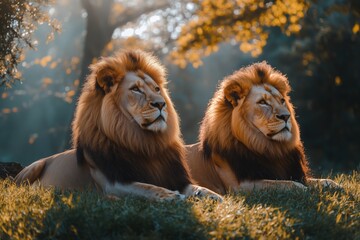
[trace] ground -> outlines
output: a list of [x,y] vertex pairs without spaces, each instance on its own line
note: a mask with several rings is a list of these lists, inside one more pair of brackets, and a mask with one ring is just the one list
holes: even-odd
[[38,189],[25,186],[18,187],[8,180],[0,180],[0,239],[141,239],[224,239],[228,238],[265,239],[360,239],[360,173],[355,171],[353,173],[329,176],[344,186],[342,190],[319,188],[305,190],[273,190],[249,193],[240,193],[226,196],[224,201],[220,203],[209,200],[190,199],[183,201],[158,202],[137,198],[130,196],[115,200],[110,199],[93,192],[62,192],[52,189]]

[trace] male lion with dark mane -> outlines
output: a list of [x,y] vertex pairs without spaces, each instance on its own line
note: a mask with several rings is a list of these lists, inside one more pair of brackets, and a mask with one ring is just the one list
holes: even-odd
[[264,61],[241,69],[223,80],[219,88],[210,102],[200,128],[199,143],[187,146],[187,159],[191,174],[199,184],[221,194],[234,191],[261,189],[271,187],[289,188],[291,187],[306,188],[307,185],[320,184],[327,186],[338,186],[335,182],[329,179],[316,179],[310,178],[308,164],[300,137],[299,129],[294,110],[288,95],[290,88],[287,78]]
[[74,120],[72,125],[73,135],[73,149],[50,157],[39,160],[27,167],[16,176],[15,180],[18,184],[27,181],[31,184],[58,187],[64,189],[83,189],[95,186],[107,195],[120,196],[126,194],[132,194],[154,199],[176,199],[188,196],[208,196],[214,199],[222,200],[219,195],[205,188],[193,184],[185,159],[185,149],[179,127],[178,117],[168,93],[165,69],[154,56],[139,50],[120,52],[113,57],[106,57],[91,66],[91,72],[82,90],[77,106]]

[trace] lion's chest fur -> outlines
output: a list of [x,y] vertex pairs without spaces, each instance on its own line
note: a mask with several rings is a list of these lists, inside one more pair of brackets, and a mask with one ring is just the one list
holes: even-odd
[[272,156],[264,154],[259,154],[250,150],[244,145],[240,143],[234,149],[230,150],[219,149],[215,147],[211,147],[209,144],[205,143],[204,148],[205,159],[211,159],[213,154],[221,156],[222,160],[227,162],[230,166],[236,177],[239,182],[245,180],[259,180],[263,179],[274,180],[292,180],[302,182],[306,182],[307,169],[305,156],[301,147],[296,148],[281,156]]
[[[183,160],[180,153],[176,149],[169,147],[168,149],[160,150],[156,154],[146,156],[142,154],[133,152],[125,148],[113,146],[106,150],[103,149],[99,151],[84,147],[84,148],[78,147],[78,152],[85,151],[92,159],[98,168],[102,171],[109,181],[113,182],[117,181],[123,183],[139,182],[151,184],[166,188],[172,190],[183,190],[190,182],[190,178],[184,166]],[[81,152],[78,156],[78,159],[81,163]]]

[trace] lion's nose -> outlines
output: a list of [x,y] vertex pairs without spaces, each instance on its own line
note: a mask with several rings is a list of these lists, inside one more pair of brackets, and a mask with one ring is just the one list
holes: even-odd
[[290,114],[279,114],[281,115],[276,115],[277,118],[282,120],[286,122],[287,122],[288,118],[289,120]]
[[157,102],[151,102],[151,104],[150,102],[151,106],[158,108],[160,110],[164,109],[162,108],[167,104],[165,102],[159,101]]

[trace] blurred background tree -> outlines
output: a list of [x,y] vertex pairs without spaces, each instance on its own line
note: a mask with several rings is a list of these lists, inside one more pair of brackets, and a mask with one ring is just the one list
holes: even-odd
[[[186,144],[197,141],[198,128],[208,102],[215,90],[219,80],[243,66],[256,61],[266,60],[288,76],[293,88],[292,97],[301,127],[303,140],[314,169],[319,170],[327,169],[346,170],[359,167],[360,159],[357,153],[360,143],[356,136],[360,133],[359,121],[360,113],[357,97],[360,93],[359,78],[359,2],[354,0],[307,1],[303,0],[254,1],[250,0],[188,0],[184,1],[174,0],[150,1],[100,0],[61,0],[48,8],[48,13],[62,23],[63,32],[47,45],[39,45],[37,52],[28,52],[20,67],[25,84],[9,90],[2,89],[0,107],[0,161],[17,161],[27,165],[37,159],[63,150],[69,146],[69,131],[78,91],[88,72],[88,65],[99,57],[123,48],[138,47],[152,51],[162,58],[168,68],[171,94],[181,118],[181,125]],[[41,27],[33,34],[35,39],[48,35],[45,28]]]
[[169,7],[170,3],[166,0],[154,1],[145,1],[141,3],[141,7],[136,3],[140,3],[136,1],[128,3],[112,0],[101,1],[81,0],[82,6],[87,13],[86,22],[86,34],[84,42],[84,50],[81,67],[80,80],[83,81],[88,73],[88,66],[96,59],[103,54],[104,49],[111,41],[115,30],[118,30],[126,24],[137,20],[141,16],[163,8]]
[[60,24],[56,19],[52,19],[48,11],[49,6],[55,2],[47,0],[4,0],[0,2],[0,62],[0,87],[4,86],[9,87],[17,80],[21,80],[21,74],[17,69],[17,65],[25,59],[23,48],[35,48],[38,44],[38,40],[32,39],[32,36],[38,25],[46,23],[52,28],[46,38],[48,42],[54,38],[54,31],[60,31]]

